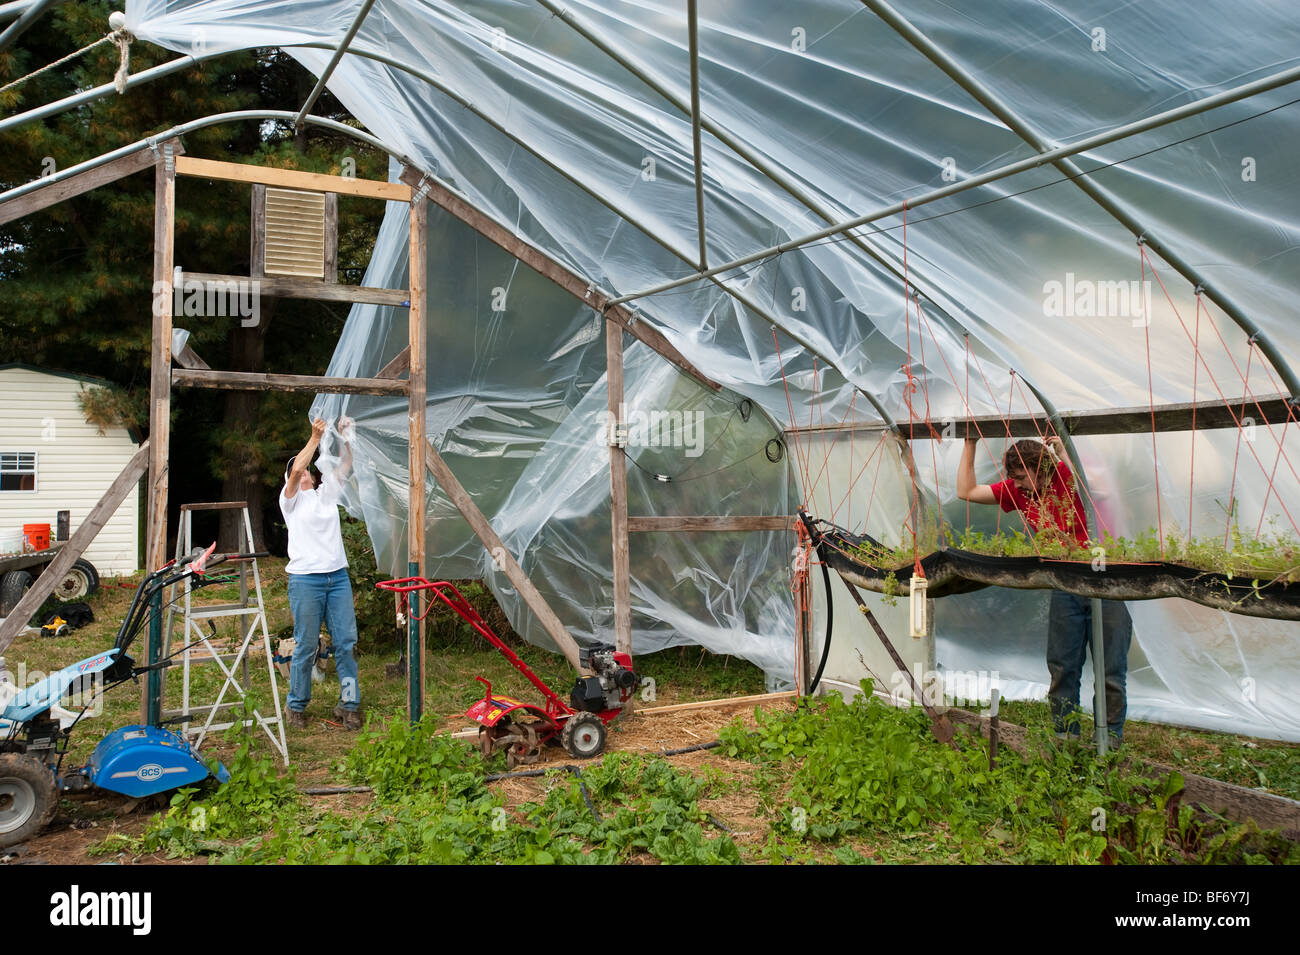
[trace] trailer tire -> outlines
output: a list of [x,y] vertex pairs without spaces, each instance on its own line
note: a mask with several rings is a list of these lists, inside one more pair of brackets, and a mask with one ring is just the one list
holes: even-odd
[[67,602],[83,600],[90,596],[99,587],[99,575],[93,564],[83,559],[77,559],[58,581],[53,591],[53,596],[60,601]]
[[8,847],[28,840],[41,831],[52,819],[58,804],[58,789],[53,773],[32,756],[15,753],[0,754],[0,847]]
[[32,575],[23,569],[6,572],[0,580],[0,617],[7,616],[11,613],[33,581]]

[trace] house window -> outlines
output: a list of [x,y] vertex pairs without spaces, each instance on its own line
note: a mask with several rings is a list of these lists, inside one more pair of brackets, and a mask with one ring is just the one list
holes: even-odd
[[0,453],[0,492],[34,492],[36,487],[37,452],[15,452],[5,451]]

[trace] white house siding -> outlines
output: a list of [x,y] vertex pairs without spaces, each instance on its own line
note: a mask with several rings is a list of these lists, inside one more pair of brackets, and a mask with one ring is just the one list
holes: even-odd
[[[24,523],[50,523],[52,541],[57,531],[57,512],[70,510],[70,533],[74,533],[138,448],[124,428],[108,428],[103,436],[84,420],[78,404],[78,392],[91,383],[25,368],[0,368],[0,451],[33,451],[37,453],[37,490],[33,492],[0,492],[0,531],[20,531]],[[130,574],[138,568],[139,494],[134,487],[83,555],[103,575]]]

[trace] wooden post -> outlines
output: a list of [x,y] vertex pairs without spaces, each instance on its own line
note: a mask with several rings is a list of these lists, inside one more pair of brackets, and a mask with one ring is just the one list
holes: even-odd
[[612,521],[613,586],[615,646],[618,651],[631,654],[630,588],[630,566],[628,532],[626,458],[624,448],[620,446],[626,425],[624,414],[623,331],[621,324],[606,319],[606,346],[609,420],[615,433],[607,436],[609,443]]
[[431,474],[456,507],[469,526],[536,616],[574,668],[585,674],[580,662],[577,644],[495,532],[486,518],[435,448],[426,442],[426,464]]
[[251,189],[252,202],[251,215],[250,278],[261,279],[265,277],[266,187],[263,183],[253,183]]
[[[147,508],[146,573],[153,573],[166,562],[171,371],[171,342],[172,332],[176,155],[172,143],[163,143],[162,158],[155,166],[156,197],[155,205],[154,274],[152,313],[152,346],[150,388],[150,445]],[[151,671],[142,686],[141,721],[148,724],[152,703],[160,693],[160,671]],[[160,635],[151,626],[147,649],[147,663],[155,663],[161,653]]]
[[[426,394],[426,254],[427,202],[423,193],[417,190],[410,199],[409,234],[409,367],[408,388],[409,458],[408,576],[423,576],[426,544],[426,438],[425,434]],[[409,593],[408,650],[408,714],[412,723],[420,721],[423,709],[422,698],[425,674],[425,646],[423,621],[418,619],[421,601],[418,590]]]
[[156,182],[151,376],[150,381],[150,453],[146,558],[146,572],[154,572],[167,561],[166,550],[171,372],[171,350],[174,252],[175,158],[170,142],[162,145],[163,159],[155,166]]
[[33,615],[50,595],[63,576],[83,553],[129,493],[133,493],[141,477],[145,474],[150,458],[150,441],[146,440],[80,525],[72,537],[39,575],[11,612],[0,625],[0,653],[4,652]]

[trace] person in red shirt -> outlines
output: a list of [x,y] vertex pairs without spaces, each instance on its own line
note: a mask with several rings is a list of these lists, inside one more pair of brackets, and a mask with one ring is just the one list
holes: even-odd
[[[1004,512],[1019,511],[1031,533],[1060,535],[1064,543],[1086,548],[1089,542],[1086,516],[1059,438],[1053,435],[1044,443],[1030,438],[1009,445],[1004,456],[1005,479],[993,485],[976,484],[974,465],[976,438],[967,437],[958,470],[957,493],[961,500],[999,505]],[[1048,697],[1054,729],[1060,738],[1079,736],[1078,704],[1081,676],[1091,641],[1092,599],[1053,590],[1050,604],[1047,647],[1047,662],[1050,678]],[[1123,601],[1101,602],[1106,691],[1107,723],[1114,745],[1121,743],[1126,712],[1126,677],[1133,624]]]

